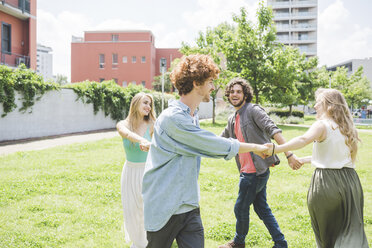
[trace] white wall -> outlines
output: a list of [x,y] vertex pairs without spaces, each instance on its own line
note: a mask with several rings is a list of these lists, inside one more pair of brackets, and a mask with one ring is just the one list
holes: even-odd
[[[36,102],[32,108],[32,113],[29,113],[31,109],[24,113],[18,111],[22,104],[18,99],[20,96],[16,94],[16,99],[17,109],[7,114],[8,115],[0,119],[0,141],[16,140],[72,133],[97,130],[111,128],[115,128],[116,121],[112,120],[109,116],[105,117],[103,111],[99,111],[95,116],[92,104],[85,104],[80,100],[76,101],[77,95],[70,89],[62,89],[59,91],[51,91],[42,96],[40,100]],[[0,117],[3,113],[3,107],[0,103]]]
[[211,101],[207,102],[204,102],[200,103],[198,113],[200,119],[205,119],[212,118],[213,112],[213,103],[211,98]]

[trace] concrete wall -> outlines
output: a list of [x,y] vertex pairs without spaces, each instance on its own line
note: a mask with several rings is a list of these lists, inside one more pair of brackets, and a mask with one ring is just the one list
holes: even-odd
[[[18,111],[22,105],[19,95],[16,95],[16,103],[18,108],[3,118],[0,117],[0,141],[6,141],[40,137],[57,135],[80,132],[112,128],[116,126],[116,121],[112,120],[109,116],[105,117],[103,112],[101,111],[94,115],[92,104],[83,104],[81,100],[76,101],[77,95],[70,89],[63,89],[60,91],[52,91],[45,94],[32,108],[32,113],[29,113],[31,109],[24,113]],[[0,116],[3,114],[3,107],[0,103]]]
[[207,102],[204,102],[200,103],[198,113],[200,119],[205,119],[212,118],[213,112],[213,102],[211,101]]

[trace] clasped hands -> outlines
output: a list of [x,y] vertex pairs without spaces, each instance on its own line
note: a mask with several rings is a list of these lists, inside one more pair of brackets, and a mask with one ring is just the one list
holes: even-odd
[[[259,149],[257,149],[254,153],[265,159],[266,158],[275,154],[275,144],[273,143],[265,143],[267,144],[259,145]],[[293,170],[297,170],[301,168],[303,165],[305,163],[294,154],[289,156],[288,157],[288,164]]]
[[151,142],[147,140],[143,140],[139,142],[140,149],[143,151],[148,152],[151,144]]

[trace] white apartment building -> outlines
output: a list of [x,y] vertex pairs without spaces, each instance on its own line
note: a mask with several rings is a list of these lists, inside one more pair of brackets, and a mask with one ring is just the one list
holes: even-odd
[[44,80],[53,79],[53,55],[51,54],[52,50],[52,48],[44,46],[40,44],[37,44],[37,70],[36,70],[38,74],[43,76]]
[[277,40],[285,45],[290,45],[299,48],[300,52],[305,53],[307,57],[313,56],[317,56],[317,32],[318,2],[317,0],[267,0],[267,4],[272,7],[274,16],[273,19],[276,25],[277,31]]
[[370,82],[372,88],[372,57],[368,57],[370,58],[360,59],[352,59],[335,65],[328,67],[327,68],[328,71],[337,71],[335,70],[339,67],[343,67],[347,68],[349,76],[351,74],[352,74],[357,71],[360,66],[363,66],[363,75],[367,77],[367,78]]

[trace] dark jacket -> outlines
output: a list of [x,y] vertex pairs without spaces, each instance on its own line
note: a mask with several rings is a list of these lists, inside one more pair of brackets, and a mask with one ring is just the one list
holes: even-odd
[[[283,131],[277,127],[267,114],[263,108],[256,104],[247,103],[240,108],[237,112],[229,117],[227,125],[221,135],[223,137],[230,138],[236,138],[234,130],[236,114],[239,113],[240,117],[240,125],[244,139],[246,143],[252,143],[261,144],[270,143],[273,136],[277,133]],[[277,155],[271,156],[263,159],[259,156],[251,152],[251,156],[255,167],[257,175],[263,174],[272,164],[276,165],[280,163],[280,161]],[[239,172],[241,167],[238,154],[235,158]]]

